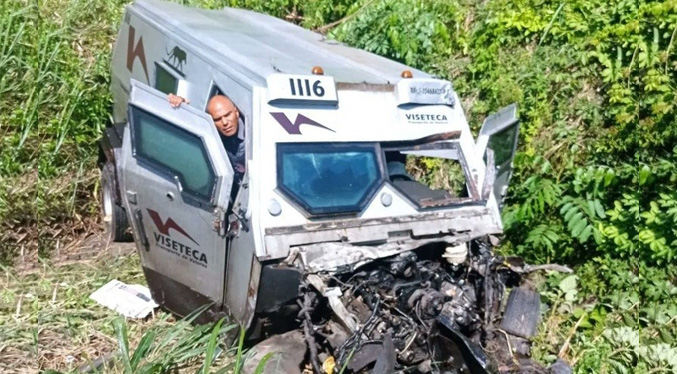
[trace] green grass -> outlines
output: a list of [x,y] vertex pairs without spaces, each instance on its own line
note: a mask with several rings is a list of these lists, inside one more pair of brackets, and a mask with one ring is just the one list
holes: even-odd
[[33,372],[38,369],[69,372],[102,356],[113,354],[113,367],[103,369],[105,373],[160,373],[175,369],[194,373],[233,372],[236,360],[241,362],[244,353],[242,347],[231,349],[222,345],[224,333],[236,327],[221,321],[213,325],[194,326],[190,324],[192,317],[177,321],[173,316],[161,311],[143,320],[127,319],[89,299],[89,295],[112,279],[117,279],[129,284],[146,284],[136,254],[116,256],[108,252],[93,259],[63,266],[53,266],[45,262],[27,274],[20,274],[10,269],[4,269],[0,285],[0,372],[7,373]]

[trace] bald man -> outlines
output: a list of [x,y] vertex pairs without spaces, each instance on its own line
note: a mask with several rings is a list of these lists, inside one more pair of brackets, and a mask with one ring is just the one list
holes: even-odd
[[[244,124],[241,119],[239,111],[230,99],[222,95],[215,95],[209,101],[207,107],[207,112],[212,118],[217,129],[234,171],[235,177],[233,182],[234,188],[233,197],[240,183],[245,172],[245,159]],[[183,103],[190,104],[189,100],[177,95],[169,94],[168,98],[170,105],[174,108],[178,108]]]

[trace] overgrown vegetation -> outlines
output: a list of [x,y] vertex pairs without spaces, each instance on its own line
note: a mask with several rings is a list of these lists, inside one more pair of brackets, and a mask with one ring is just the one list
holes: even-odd
[[166,373],[178,370],[196,373],[240,373],[246,355],[241,343],[231,349],[224,349],[220,343],[226,333],[236,334],[236,326],[219,322],[213,325],[194,326],[190,323],[202,310],[178,321],[171,315],[161,311],[145,320],[126,320],[115,312],[99,305],[89,298],[90,294],[114,278],[130,284],[145,283],[137,255],[114,256],[105,252],[97,258],[68,265],[54,266],[44,264],[29,274],[19,274],[4,268],[0,285],[0,371],[4,373],[24,373],[41,371],[46,373],[75,372],[78,368],[93,364],[98,358],[104,358],[98,372],[111,374]]
[[[264,12],[322,31],[348,44],[378,53],[452,80],[475,131],[488,114],[512,102],[518,102],[521,124],[520,146],[504,216],[506,235],[501,251],[518,254],[534,262],[562,262],[577,266],[576,278],[547,275],[541,293],[552,309],[544,314],[543,331],[535,352],[546,362],[560,354],[576,364],[576,372],[642,373],[674,371],[677,307],[674,271],[670,267],[677,254],[677,3],[671,0],[576,0],[565,2],[546,0],[315,0],[184,0],[203,7],[240,6]],[[85,230],[96,212],[96,140],[109,115],[109,57],[125,0],[0,0],[0,134],[0,259],[7,263],[24,245],[48,255],[56,241]],[[426,161],[420,165],[439,182],[449,165]]]
[[1,0],[0,5],[0,33],[2,40],[0,51],[0,92],[4,96],[0,103],[0,130],[2,134],[0,152],[0,261],[9,262],[22,246],[34,253],[39,247],[43,254],[55,246],[55,242],[85,231],[97,209],[97,202],[93,194],[97,177],[95,169],[96,141],[108,118],[110,100],[108,92],[110,48],[112,44],[124,1],[62,0],[33,1],[29,0]]
[[[677,246],[677,55],[674,48],[677,19],[677,4],[669,1],[584,1],[562,2],[525,0],[515,1],[398,1],[380,0],[367,7],[354,18],[331,32],[332,36],[351,44],[434,72],[453,81],[476,130],[487,114],[514,101],[519,104],[521,124],[520,146],[504,218],[506,238],[502,251],[522,255],[531,262],[563,262],[579,266],[575,277],[549,276],[541,294],[553,310],[547,313],[536,355],[549,362],[558,354],[576,364],[576,372],[614,372],[623,373],[674,372],[675,332],[677,314],[675,274],[664,267],[674,262]],[[429,173],[441,172],[443,165],[429,164]]]

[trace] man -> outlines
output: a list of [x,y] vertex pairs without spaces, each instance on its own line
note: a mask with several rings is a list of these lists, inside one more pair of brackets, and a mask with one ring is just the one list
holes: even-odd
[[[234,172],[233,189],[231,195],[231,203],[234,198],[246,169],[244,133],[245,129],[239,111],[230,99],[222,95],[215,95],[209,101],[207,107],[207,113],[211,116],[213,120],[232,166]],[[180,96],[169,94],[168,99],[170,104],[173,108],[177,108],[183,103],[189,104],[190,101]]]

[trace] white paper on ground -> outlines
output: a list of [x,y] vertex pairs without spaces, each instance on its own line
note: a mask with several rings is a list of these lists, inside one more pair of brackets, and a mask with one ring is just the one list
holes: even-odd
[[90,295],[90,298],[98,303],[119,313],[129,318],[144,318],[158,305],[153,301],[148,288],[139,284],[128,285],[117,280],[112,280]]

